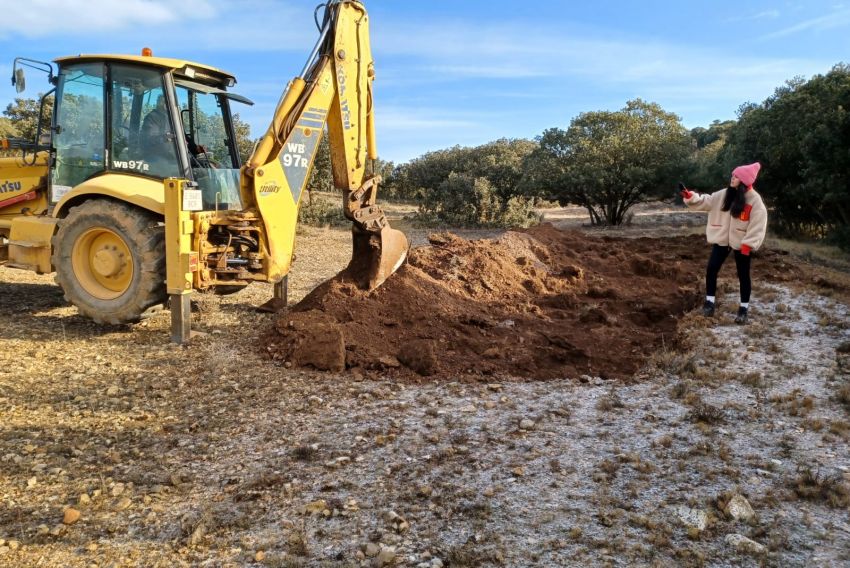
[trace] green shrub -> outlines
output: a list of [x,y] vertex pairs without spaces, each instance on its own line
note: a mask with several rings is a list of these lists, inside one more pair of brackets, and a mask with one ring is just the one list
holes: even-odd
[[539,222],[540,216],[535,212],[533,199],[518,196],[502,199],[489,181],[485,178],[452,172],[435,190],[426,195],[416,217],[417,221],[424,224],[443,224],[467,227],[526,227]]
[[318,227],[334,226],[341,227],[350,223],[344,216],[342,210],[341,197],[333,198],[329,196],[321,195],[308,195],[302,201],[298,214],[298,223],[311,226]]

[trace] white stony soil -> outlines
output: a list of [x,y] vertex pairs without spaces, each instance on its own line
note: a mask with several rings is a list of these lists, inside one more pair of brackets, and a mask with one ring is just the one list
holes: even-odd
[[[586,376],[546,382],[521,381],[396,383],[304,372],[272,366],[256,349],[257,336],[272,320],[249,310],[269,294],[262,286],[224,299],[200,297],[197,326],[211,333],[184,349],[167,343],[168,314],[160,314],[133,328],[94,327],[65,305],[50,279],[0,268],[0,292],[9,299],[0,303],[4,325],[0,330],[0,566],[423,566],[708,565],[845,566],[850,564],[850,522],[847,503],[850,474],[850,411],[835,396],[850,378],[835,351],[850,342],[848,307],[809,291],[758,285],[748,326],[734,326],[734,283],[724,280],[726,292],[715,320],[688,315],[680,345],[663,350],[630,385]],[[755,510],[752,519],[734,520],[725,505],[738,494]],[[345,247],[329,247],[327,240],[346,236],[321,234],[316,246],[345,260]],[[295,283],[296,297],[316,283]]]

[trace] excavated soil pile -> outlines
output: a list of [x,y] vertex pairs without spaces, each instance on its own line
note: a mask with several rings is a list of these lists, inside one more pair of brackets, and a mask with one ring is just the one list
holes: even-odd
[[262,347],[278,362],[330,371],[352,370],[356,374],[379,373],[390,376],[458,378],[502,376],[542,379],[588,375],[620,379],[632,375],[654,349],[674,339],[678,318],[698,304],[707,250],[703,237],[681,237],[665,239],[593,237],[577,232],[565,232],[546,225],[519,232],[509,232],[497,240],[465,240],[449,233],[431,235],[431,245],[412,250],[408,264],[372,294],[357,289],[344,272],[321,285],[276,322],[275,331],[264,338]]

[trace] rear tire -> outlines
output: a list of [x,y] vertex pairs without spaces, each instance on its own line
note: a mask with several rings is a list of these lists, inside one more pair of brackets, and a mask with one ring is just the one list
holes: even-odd
[[138,322],[143,312],[152,306],[164,303],[166,297],[164,227],[156,215],[128,204],[101,199],[91,199],[78,206],[72,207],[66,217],[60,221],[58,230],[52,241],[53,249],[52,261],[56,274],[56,281],[63,289],[66,300],[76,306],[82,315],[102,324],[122,324]]

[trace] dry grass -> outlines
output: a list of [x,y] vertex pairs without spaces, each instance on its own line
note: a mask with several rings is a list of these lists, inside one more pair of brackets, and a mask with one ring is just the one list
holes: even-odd
[[794,256],[806,261],[836,269],[845,272],[850,272],[850,261],[846,252],[837,247],[820,243],[796,241],[770,235],[765,241],[765,246],[772,249],[785,251]]
[[850,484],[838,473],[832,473],[810,468],[802,468],[790,482],[793,492],[801,499],[818,502],[824,502],[835,508],[843,508],[850,507]]

